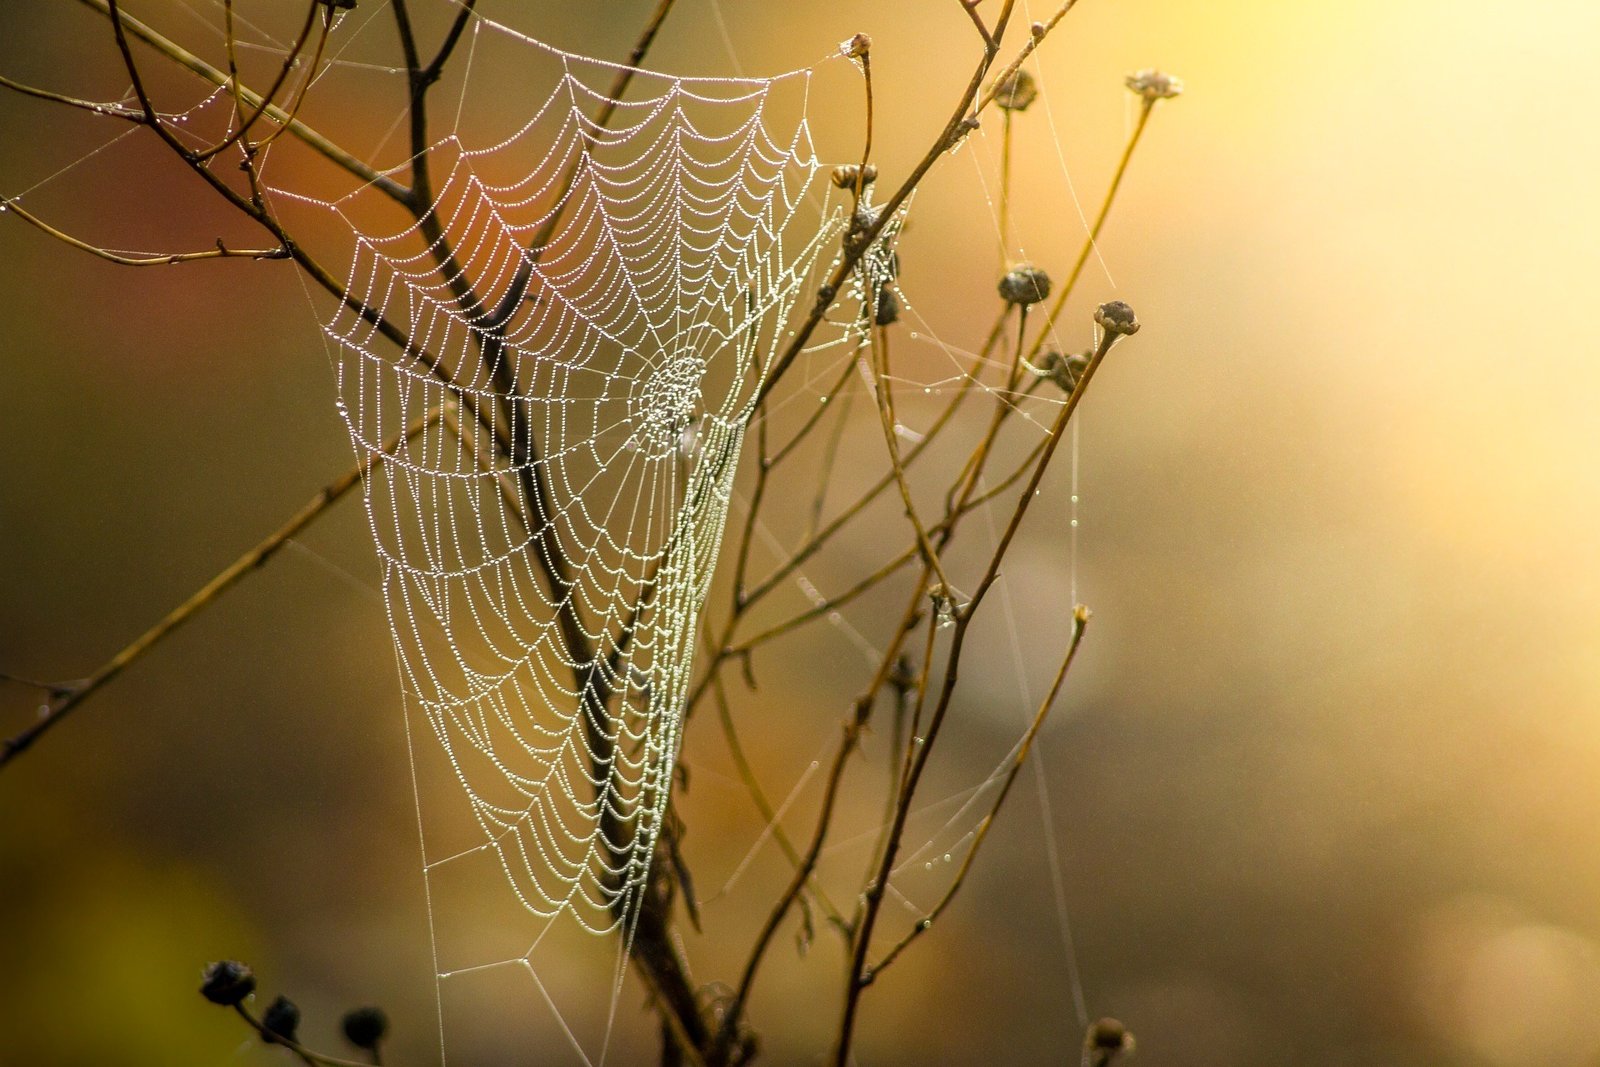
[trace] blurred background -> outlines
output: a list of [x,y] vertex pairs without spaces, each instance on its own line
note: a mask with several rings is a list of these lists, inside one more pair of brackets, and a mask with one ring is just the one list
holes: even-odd
[[[1600,423],[1592,412],[1600,361],[1590,307],[1600,270],[1600,129],[1587,105],[1600,11],[1590,0],[1500,4],[1083,1],[1040,54],[1046,101],[1018,118],[1015,230],[1029,259],[1064,277],[1134,117],[1123,74],[1156,65],[1185,79],[1187,94],[1157,109],[1063,334],[1085,344],[1091,307],[1114,297],[1134,304],[1145,330],[1114,353],[1082,409],[1077,548],[1065,534],[1068,464],[1059,464],[1005,574],[1004,618],[968,670],[930,800],[980,784],[1018,735],[1053,667],[1073,590],[1096,612],[1080,664],[983,856],[951,913],[865,994],[858,1063],[1076,1063],[1082,1030],[1073,996],[1134,1030],[1141,1065],[1583,1065],[1600,1063],[1600,566]],[[340,1012],[381,1003],[397,1024],[387,1063],[437,1063],[436,986],[401,700],[365,515],[352,497],[0,775],[0,1064],[253,1064],[285,1061],[194,993],[205,961],[240,957],[303,1007],[306,1043],[335,1052]],[[0,672],[46,682],[84,677],[352,463],[320,324],[330,309],[285,263],[218,262],[136,271],[101,263],[0,215]],[[872,34],[879,123],[874,157],[888,180],[910,168],[942,123],[976,55],[974,33],[954,0],[797,5],[680,0],[651,58],[658,69],[695,74],[773,73],[811,64],[856,31]],[[0,193],[96,244],[166,251],[261,241],[143,133],[106,145],[120,125],[0,92]],[[995,121],[923,186],[903,244],[910,377],[948,374],[950,358],[925,337],[975,348],[993,317]],[[709,718],[691,724],[684,754],[693,785],[679,798],[707,932],[685,934],[698,981],[729,981],[787,870],[763,833]],[[762,688],[739,708],[746,747],[799,836],[818,800],[808,761],[823,756],[865,668],[841,629],[824,627],[757,660]],[[103,20],[76,5],[17,0],[0,10],[0,75],[77,96],[118,100],[128,85]],[[802,956],[792,921],[779,936],[752,1011],[773,1064],[817,1062],[835,1025],[840,948],[825,928]],[[341,143],[393,165],[403,86],[386,6],[365,0],[346,19],[348,79],[306,113]],[[449,1063],[566,1063],[571,1051],[525,974],[446,989]],[[552,2],[483,8],[535,37],[591,56],[623,58],[651,4]],[[488,874],[435,908],[445,949],[517,918]],[[133,11],[216,61],[220,4],[148,0]],[[858,83],[839,76],[811,112],[824,155],[848,156],[859,135]],[[880,802],[860,794],[829,856],[847,887],[865,865]],[[611,1062],[643,1062],[655,1038],[631,982],[619,1001]],[[554,998],[592,1052],[605,1017],[553,959]],[[882,548],[879,525],[806,574],[835,589]],[[932,855],[959,844],[978,819],[946,807],[915,833]],[[30,722],[39,692],[0,682],[0,734]],[[164,74],[152,84],[174,112],[204,96],[194,81]],[[906,876],[905,893],[925,908],[945,883],[938,870]],[[274,174],[278,184],[324,192],[327,169]],[[289,34],[292,14],[255,4],[260,32]],[[885,616],[868,602],[844,620],[869,638]],[[418,4],[425,35],[443,26],[441,5]]]

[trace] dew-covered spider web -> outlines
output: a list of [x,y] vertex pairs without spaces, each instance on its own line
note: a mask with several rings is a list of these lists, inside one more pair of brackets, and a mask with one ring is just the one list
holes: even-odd
[[[347,222],[356,245],[347,288],[353,299],[325,327],[338,349],[339,407],[359,454],[374,461],[365,496],[404,688],[448,759],[482,835],[454,856],[428,856],[430,866],[491,851],[523,908],[540,917],[567,915],[594,932],[625,925],[635,914],[667,808],[701,605],[717,561],[734,473],[761,381],[788,343],[791,313],[825,251],[836,251],[843,213],[825,205],[807,112],[812,69],[766,80],[692,79],[635,71],[625,99],[604,94],[621,67],[575,56],[483,19],[473,21],[469,60],[492,48],[521,51],[522,84],[497,88],[502,114],[513,117],[501,138],[478,142],[453,131],[429,147],[434,196],[424,221],[384,234],[365,221],[370,189],[325,204]],[[389,325],[411,340],[403,352],[383,330]]]
[[[433,907],[437,975],[463,997],[494,996],[491,986],[459,984],[504,967],[524,971],[581,1060],[607,1056],[629,938],[662,851],[702,613],[730,516],[751,506],[734,489],[748,435],[776,404],[837,400],[836,373],[848,369],[866,398],[875,391],[865,340],[881,289],[901,306],[913,358],[892,377],[910,412],[894,429],[909,449],[931,421],[916,401],[939,405],[969,389],[1010,405],[984,378],[1002,361],[944,341],[898,286],[894,247],[906,218],[892,218],[802,354],[800,389],[757,398],[839,256],[853,192],[835,185],[812,139],[819,66],[772,78],[686,78],[636,70],[625,94],[611,95],[620,68],[563,51],[484,19],[472,21],[453,129],[428,145],[432,210],[421,223],[385,227],[379,191],[368,188],[313,204],[336,215],[355,243],[346,288],[355,299],[325,325],[336,352],[340,409],[358,453],[374,462],[365,497],[416,750],[436,749],[470,813],[471,832],[452,833],[422,804],[424,863]],[[903,916],[919,917],[1002,781],[1010,751],[1002,750],[976,786],[956,778],[916,819],[924,840],[897,865],[890,897]],[[623,934],[608,965],[614,989],[604,1029],[574,1032],[591,1010],[563,1011],[596,989],[573,977],[588,950],[560,937],[561,927]],[[815,790],[815,760],[721,887],[681,888],[706,903],[731,892],[758,850],[770,845],[790,802]],[[468,911],[492,868],[532,926]],[[836,610],[827,615],[869,668],[881,652]],[[1058,401],[1044,394],[1017,414],[1037,441]],[[796,541],[758,522],[753,534],[775,561]],[[825,869],[871,841],[847,835],[822,856]],[[800,571],[792,580],[813,607],[829,599]],[[496,938],[465,929],[474,921],[523,931]],[[843,116],[845,151],[859,135],[854,107]],[[486,83],[487,69],[518,71],[516,78]],[[848,76],[849,61],[834,56],[823,65]]]

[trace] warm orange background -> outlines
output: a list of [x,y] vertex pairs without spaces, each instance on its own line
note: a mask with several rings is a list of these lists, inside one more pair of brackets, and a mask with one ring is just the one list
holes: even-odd
[[[1600,1063],[1600,665],[1598,356],[1590,305],[1600,269],[1600,130],[1590,102],[1600,9],[1588,0],[1527,4],[1084,1],[1045,50],[1041,70],[1066,171],[1037,108],[1019,135],[1017,227],[1033,260],[1063,275],[1084,233],[1066,179],[1092,209],[1132,116],[1122,74],[1156,64],[1185,78],[1190,92],[1156,114],[1073,314],[1114,296],[1135,304],[1146,329],[1116,354],[1084,407],[1080,594],[1097,612],[1080,670],[1041,745],[1051,822],[1028,773],[958,906],[865,997],[859,1063],[1075,1063],[1078,1036],[1044,840],[1054,839],[1090,1012],[1125,1019],[1148,1066],[1299,1064],[1554,1066]],[[339,1011],[377,1000],[398,1022],[391,1064],[435,1062],[434,991],[399,696],[364,517],[352,499],[0,776],[0,1063],[281,1063],[193,992],[205,960],[236,955],[303,1005],[307,1042],[334,1052]],[[82,676],[284,518],[351,460],[314,308],[287,265],[226,262],[132,272],[88,259],[0,215],[0,671],[50,680]],[[680,0],[654,58],[666,70],[762,73],[808,64],[857,30],[873,34],[884,175],[902,173],[941,120],[975,49],[955,0],[798,5],[722,0],[732,60],[708,0]],[[27,193],[26,205],[102,244],[174,250],[259,240],[140,134]],[[906,240],[906,294],[946,341],[975,345],[993,314],[992,125],[929,179]],[[769,654],[744,736],[781,798],[836,729],[860,660],[827,632]],[[14,0],[0,7],[0,74],[59,91],[113,99],[127,84],[103,24],[77,5]],[[804,962],[785,929],[753,1010],[773,1063],[812,1063],[835,1023],[838,949],[825,930]],[[761,833],[708,718],[689,731],[688,859],[711,896]],[[1067,603],[1061,478],[1007,571],[1028,681],[1039,692]],[[981,646],[937,796],[977,783],[1016,735],[1025,708],[1004,634]],[[559,1063],[566,1054],[528,985],[505,981],[453,1008],[450,1063]],[[0,94],[0,195],[28,191],[121,128]],[[532,34],[597,56],[622,57],[649,4],[562,2],[487,7]],[[700,980],[727,979],[784,869],[769,848],[689,946]],[[361,151],[399,114],[399,83],[376,72],[346,99],[317,101],[317,123]],[[216,6],[162,2],[133,9],[214,56]],[[353,56],[394,56],[387,11],[363,0],[348,30],[367,24]],[[621,1063],[649,1044],[632,985],[620,1000]],[[34,693],[0,686],[0,732],[26,724]],[[839,119],[830,144],[856,143],[854,99]],[[877,811],[863,801],[840,835],[870,831]],[[194,83],[157,81],[172,106],[194,98]],[[584,1031],[587,1000],[572,990],[562,1004]],[[469,887],[490,921],[496,886]],[[871,530],[838,566],[871,558]],[[868,634],[880,619],[868,605],[850,621]],[[803,833],[815,783],[788,824]],[[867,857],[846,851],[841,886]],[[937,881],[907,885],[926,906]]]

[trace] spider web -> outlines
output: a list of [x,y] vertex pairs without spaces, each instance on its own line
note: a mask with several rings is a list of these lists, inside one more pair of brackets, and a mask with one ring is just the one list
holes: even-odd
[[[687,79],[637,70],[626,100],[609,99],[599,87],[621,68],[561,51],[488,20],[474,21],[471,45],[520,48],[545,84],[504,104],[528,117],[487,145],[452,133],[429,147],[437,191],[423,222],[377,237],[363,215],[370,189],[322,205],[346,221],[356,246],[347,289],[360,306],[343,308],[325,327],[338,349],[339,408],[358,453],[373,462],[365,497],[404,688],[445,753],[482,840],[428,867],[491,850],[524,909],[544,918],[568,914],[596,933],[625,925],[635,915],[665,818],[700,608],[716,564],[735,470],[759,383],[786,342],[788,317],[825,248],[836,248],[843,215],[812,194],[819,163],[805,112],[813,69],[769,79]],[[412,343],[403,353],[380,333],[380,320],[398,327]]]

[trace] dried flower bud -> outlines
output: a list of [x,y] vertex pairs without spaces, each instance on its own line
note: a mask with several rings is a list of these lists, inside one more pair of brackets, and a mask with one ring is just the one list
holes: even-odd
[[1132,1047],[1132,1037],[1121,1022],[1113,1018],[1106,1017],[1096,1021],[1088,1028],[1085,1044],[1087,1048],[1095,1050],[1113,1050],[1122,1051]]
[[1131,335],[1137,332],[1140,327],[1133,310],[1127,303],[1119,300],[1105,303],[1099,306],[1094,315],[1094,321],[1103,329],[1109,333],[1124,335]]
[[1155,69],[1146,69],[1124,77],[1126,86],[1145,100],[1151,102],[1156,100],[1173,98],[1181,94],[1184,88],[1182,80]]
[[1018,69],[1009,76],[997,81],[994,90],[994,99],[996,104],[1005,109],[1015,111],[1023,111],[1037,98],[1038,90],[1034,77],[1026,70]]
[[1048,29],[1044,23],[1039,21],[1033,21],[1030,26],[1030,34],[1035,41],[1042,40]]
[[263,1039],[269,1043],[291,1044],[296,1042],[297,1029],[301,1018],[300,1009],[288,998],[280,994],[271,1003],[263,1013],[261,1021]]
[[256,980],[250,968],[244,964],[230,959],[211,963],[203,970],[203,981],[199,991],[211,1003],[223,1006],[234,1006],[241,1003],[255,990]]
[[834,186],[843,189],[852,189],[856,186],[859,175],[864,185],[869,185],[875,181],[877,176],[877,169],[875,165],[868,163],[864,168],[860,165],[854,164],[839,166],[834,168],[831,175],[831,180]]
[[876,226],[880,217],[880,211],[863,203],[851,215],[848,226],[841,240],[843,249],[848,253],[854,253],[865,247],[865,235]]
[[998,293],[1008,303],[1025,307],[1047,299],[1051,289],[1051,282],[1047,274],[1039,268],[1023,265],[1008,271],[1001,279],[998,285]]
[[871,46],[871,37],[864,33],[858,33],[840,44],[840,50],[842,54],[850,58],[859,58],[869,53]]
[[342,1030],[347,1040],[357,1048],[374,1051],[387,1033],[389,1024],[386,1014],[379,1007],[363,1007],[352,1010],[345,1014],[342,1020]]
[[897,321],[900,313],[900,305],[897,297],[890,287],[886,285],[878,289],[874,314],[874,322],[876,326],[882,327],[891,325]]
[[1065,392],[1070,393],[1074,391],[1090,361],[1090,355],[1086,353],[1075,353],[1067,357],[1057,350],[1050,350],[1041,357],[1036,369],[1038,376],[1049,379]]

